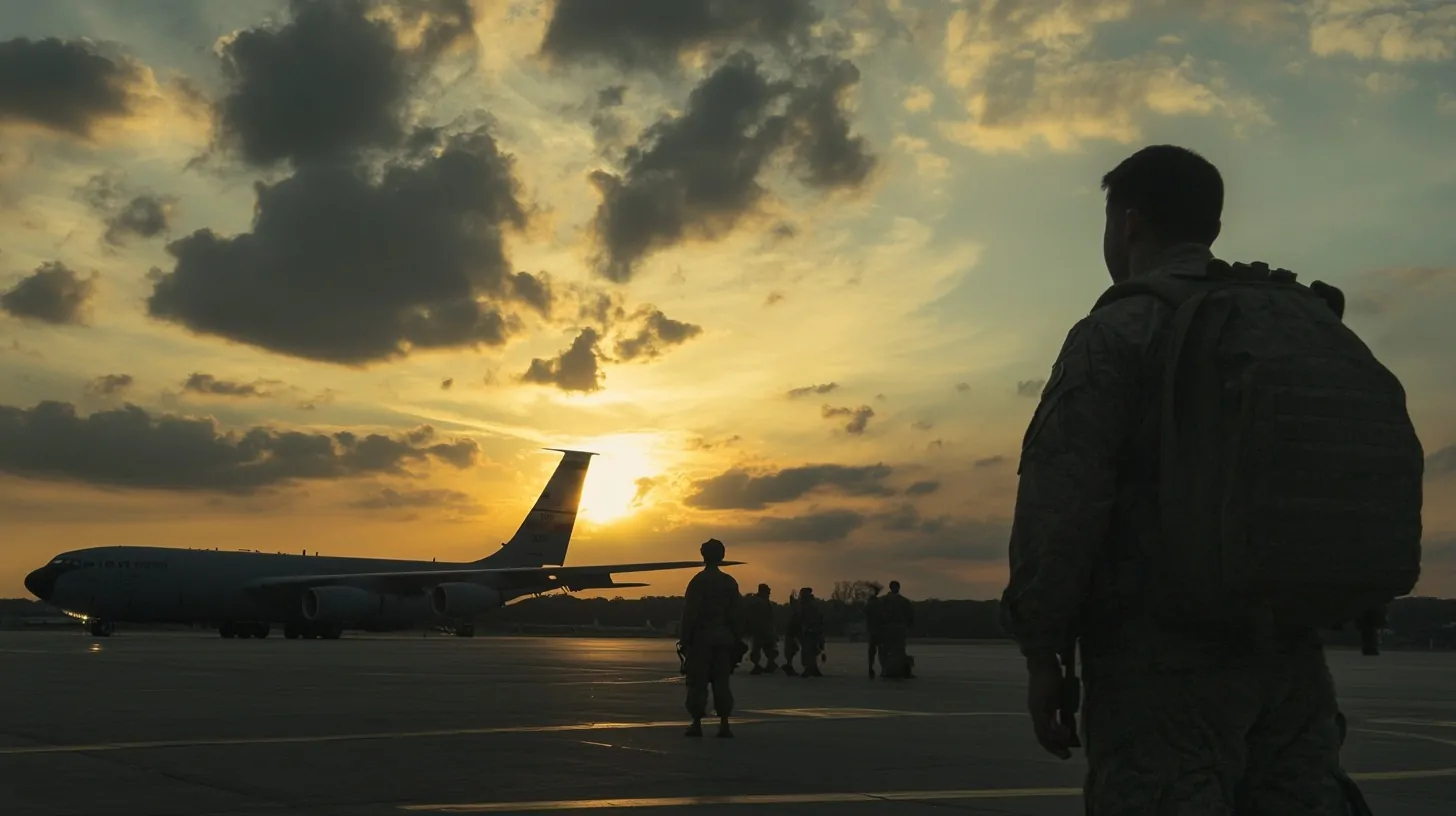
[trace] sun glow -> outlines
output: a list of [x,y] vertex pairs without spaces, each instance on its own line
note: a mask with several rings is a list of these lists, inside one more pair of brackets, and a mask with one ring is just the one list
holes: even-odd
[[587,475],[578,512],[581,518],[597,524],[608,524],[630,516],[641,505],[636,501],[639,491],[638,480],[653,477],[661,470],[653,452],[657,441],[654,434],[636,434],[607,437],[577,443],[577,449],[593,451],[599,454],[593,461]]

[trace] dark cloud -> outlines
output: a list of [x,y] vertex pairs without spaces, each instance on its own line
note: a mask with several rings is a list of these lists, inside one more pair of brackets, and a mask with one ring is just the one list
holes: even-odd
[[854,188],[863,185],[877,165],[877,160],[870,152],[864,137],[850,135],[851,126],[843,104],[845,93],[859,82],[860,74],[856,66],[849,61],[819,56],[805,64],[813,79],[793,98],[789,111],[794,160],[801,181],[808,187],[818,189]]
[[202,373],[193,373],[182,384],[183,391],[205,395],[243,398],[252,397],[268,397],[272,395],[270,387],[281,384],[276,381],[260,380],[248,383],[217,379],[214,375]]
[[832,407],[826,404],[822,409],[822,416],[827,419],[834,418],[849,417],[844,429],[848,433],[857,435],[863,434],[867,427],[868,421],[876,415],[871,406],[863,405],[856,408],[842,407]]
[[772,306],[779,302],[783,301],[786,297],[782,292],[774,291],[769,293],[765,300],[765,306]]
[[912,427],[918,430],[927,431],[933,429],[934,425],[932,422],[924,420],[920,420],[912,423]]
[[990,467],[1002,464],[1006,462],[1006,457],[1002,455],[994,455],[994,456],[978,459],[974,461],[973,466],[977,468],[983,468]]
[[440,384],[441,389],[446,391],[450,390],[453,386],[454,382],[454,378],[448,378],[443,380]]
[[911,484],[906,490],[907,495],[928,495],[936,492],[940,487],[940,482],[935,480],[922,480]]
[[47,262],[0,296],[0,309],[17,318],[35,320],[58,325],[83,325],[86,321],[88,309],[95,292],[95,276],[83,280],[70,268],[59,262]]
[[754,526],[743,534],[748,541],[767,542],[806,542],[823,543],[843,540],[856,530],[863,526],[866,520],[862,514],[850,510],[837,509],[790,517],[767,517],[759,519]]
[[406,474],[405,465],[438,458],[460,469],[473,465],[479,449],[472,439],[434,443],[435,432],[427,426],[400,436],[343,432],[329,434],[257,427],[242,433],[223,432],[211,419],[166,415],[154,416],[134,405],[80,417],[70,403],[47,401],[28,409],[0,405],[0,472],[34,478],[66,479],[108,486],[245,493],[302,480],[347,478],[367,474]]
[[167,196],[141,195],[135,197],[111,217],[106,220],[107,229],[104,240],[113,245],[123,244],[127,236],[153,238],[168,231],[172,212],[176,202],[175,198]]
[[1441,475],[1456,473],[1456,443],[1440,449],[1428,455],[1425,461],[1425,470],[1428,475]]
[[128,374],[109,374],[94,378],[87,386],[87,391],[94,394],[105,395],[113,395],[129,389],[134,383],[134,378]]
[[18,38],[0,42],[0,122],[24,122],[56,132],[90,139],[97,124],[106,119],[127,117],[133,114],[138,97],[132,91],[143,78],[143,69],[134,62],[102,56],[91,43],[50,38],[39,40]]
[[836,381],[827,383],[794,388],[787,392],[787,396],[791,399],[814,395],[820,395],[827,394],[834,391],[840,387]]
[[673,346],[680,345],[700,335],[703,330],[701,326],[668,318],[662,311],[649,305],[640,308],[631,319],[641,323],[635,332],[618,340],[615,347],[617,358],[623,361],[656,359]]
[[787,468],[774,472],[756,474],[741,468],[735,468],[717,476],[694,482],[694,493],[685,500],[687,505],[701,509],[718,510],[734,509],[753,510],[763,509],[770,504],[792,502],[820,488],[833,488],[850,495],[863,496],[886,496],[895,493],[883,483],[893,472],[891,467],[881,464],[870,466],[851,466],[821,464]]
[[509,304],[540,305],[546,283],[526,273],[510,273],[503,242],[502,228],[525,225],[526,215],[517,199],[511,159],[483,129],[450,137],[439,151],[420,158],[390,161],[377,181],[361,171],[341,166],[305,168],[275,185],[259,183],[252,232],[225,238],[205,228],[168,245],[175,269],[158,277],[148,304],[151,315],[206,333],[300,357],[357,366],[404,356],[415,350],[502,345],[522,324]]
[[960,382],[955,385],[955,388],[958,392],[963,393],[969,392],[971,388],[970,384],[966,382]]
[[1011,527],[1004,522],[944,517],[928,520],[921,519],[918,525],[906,531],[909,535],[893,543],[894,556],[905,561],[937,561],[948,560],[972,562],[1005,562]]
[[[418,0],[385,5],[361,0],[295,0],[290,5],[290,19],[285,25],[244,30],[226,44],[220,54],[230,90],[216,104],[217,128],[224,143],[236,149],[247,163],[263,166],[287,159],[297,164],[339,158],[366,148],[395,147],[405,142],[407,107],[419,82],[447,50],[472,38],[473,14],[465,0]],[[401,30],[418,33],[418,46],[409,51],[401,45]],[[380,6],[388,9],[394,17],[369,13]]]
[[948,517],[925,518],[914,505],[906,503],[900,505],[893,510],[876,515],[875,518],[886,530],[898,532],[911,532],[934,533],[941,531],[948,522]]
[[564,391],[588,393],[600,390],[602,377],[600,366],[599,333],[589,326],[581,330],[569,348],[553,359],[533,358],[528,370],[521,377],[522,382],[554,386]]
[[641,505],[650,494],[659,484],[659,480],[651,477],[642,477],[635,480],[636,489],[631,505],[636,506]]
[[733,445],[742,440],[741,436],[736,434],[724,439],[715,441],[711,441],[701,437],[695,439],[689,444],[689,448],[693,450],[709,450]]
[[1039,397],[1046,384],[1046,379],[1033,379],[1035,380],[1019,381],[1017,385],[1017,395],[1022,397],[1033,398]]
[[672,70],[685,52],[706,47],[721,53],[724,49],[740,45],[766,43],[787,50],[802,47],[808,40],[811,28],[821,17],[812,0],[597,0],[557,0],[540,51],[558,62],[610,62],[624,69]]
[[759,181],[760,173],[782,149],[791,148],[803,182],[814,188],[858,185],[865,179],[852,168],[862,161],[847,157],[846,151],[863,150],[864,144],[841,133],[827,109],[838,110],[840,96],[851,74],[837,64],[816,59],[802,64],[803,83],[766,77],[755,58],[741,51],[730,57],[690,93],[685,114],[665,117],[647,128],[626,152],[621,175],[596,170],[591,177],[603,197],[592,223],[599,251],[593,262],[599,275],[620,283],[631,279],[638,263],[650,254],[691,239],[716,240],[732,232],[743,217],[757,210],[767,191]]
[[152,238],[169,231],[172,215],[177,202],[175,197],[145,192],[133,195],[128,192],[121,174],[113,171],[94,175],[77,191],[80,198],[105,219],[107,230],[103,239],[109,244],[122,245],[128,237]]
[[375,495],[365,499],[351,502],[350,506],[362,509],[375,510],[469,506],[474,504],[469,495],[460,491],[448,489],[397,490],[392,488],[383,488]]

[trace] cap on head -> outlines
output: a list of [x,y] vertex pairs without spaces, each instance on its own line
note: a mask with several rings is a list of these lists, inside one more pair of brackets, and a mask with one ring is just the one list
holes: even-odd
[[900,589],[900,583],[893,580],[889,582],[889,589],[893,592],[898,592]]
[[800,596],[811,596],[813,592],[812,588],[808,587],[805,587],[800,590]]
[[705,562],[711,564],[721,563],[725,557],[725,547],[723,543],[716,538],[712,538],[700,545],[700,552]]
[[757,588],[758,593],[765,595],[769,594],[771,590],[768,584],[764,583],[760,583]]

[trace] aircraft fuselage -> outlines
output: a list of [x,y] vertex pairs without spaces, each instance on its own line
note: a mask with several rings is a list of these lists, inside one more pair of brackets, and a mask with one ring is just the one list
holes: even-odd
[[[275,577],[459,569],[468,564],[408,560],[152,547],[110,546],[65,552],[27,578],[27,585],[35,595],[70,613],[114,622],[147,623],[217,624],[234,621],[286,624],[305,621],[301,593],[273,593],[250,591],[248,586],[258,579]],[[413,627],[436,619],[427,590],[404,593],[379,593],[379,605],[358,619],[338,621],[351,628],[390,629]]]

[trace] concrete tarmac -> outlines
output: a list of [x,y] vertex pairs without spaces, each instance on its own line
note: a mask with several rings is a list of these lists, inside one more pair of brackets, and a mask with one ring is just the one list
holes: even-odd
[[[1035,746],[1025,714],[1022,664],[1011,645],[912,644],[919,680],[868,681],[863,644],[831,643],[823,680],[734,674],[736,740],[684,738],[683,691],[671,640],[350,636],[338,641],[226,640],[200,633],[122,633],[105,640],[68,632],[0,632],[0,811],[9,816],[206,816],[210,814],[391,814],[575,812],[609,807],[631,813],[916,814],[1081,814],[1082,760],[1058,761]],[[1378,816],[1445,816],[1456,811],[1456,655],[1390,652],[1374,659],[1343,651],[1330,654],[1352,730],[1345,756]]]

